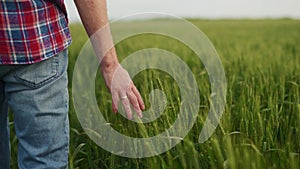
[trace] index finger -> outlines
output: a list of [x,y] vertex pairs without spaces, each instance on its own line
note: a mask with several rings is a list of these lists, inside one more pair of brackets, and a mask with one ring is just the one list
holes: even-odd
[[131,120],[132,120],[132,112],[131,111],[129,99],[127,98],[128,99],[123,99],[121,100],[124,108],[127,115],[127,118]]
[[136,97],[138,101],[140,107],[143,111],[145,108],[145,106],[141,96],[139,92],[135,86],[136,85],[133,85],[132,90],[132,91]]

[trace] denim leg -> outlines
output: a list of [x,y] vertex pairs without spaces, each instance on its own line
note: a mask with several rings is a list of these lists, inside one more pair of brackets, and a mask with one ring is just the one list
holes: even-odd
[[0,169],[9,169],[10,156],[10,152],[9,133],[8,114],[8,110],[7,101],[4,92],[4,85],[2,81],[0,81],[0,153]]
[[31,65],[21,66],[17,69],[5,77],[5,90],[8,99],[8,103],[14,114],[14,118],[16,133],[19,142],[18,149],[18,164],[20,169],[49,168],[68,168],[68,162],[69,131],[68,110],[68,102],[67,77],[67,50],[58,55],[45,61]]

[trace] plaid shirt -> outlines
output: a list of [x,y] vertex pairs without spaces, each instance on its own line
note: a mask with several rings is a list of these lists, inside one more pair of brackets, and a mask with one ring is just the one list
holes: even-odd
[[71,41],[70,33],[68,27],[68,23],[66,9],[64,5],[64,0],[0,0],[0,64],[29,64],[39,62],[55,55],[67,48],[70,45]]

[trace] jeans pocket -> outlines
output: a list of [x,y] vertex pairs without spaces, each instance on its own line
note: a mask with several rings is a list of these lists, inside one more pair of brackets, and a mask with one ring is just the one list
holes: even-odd
[[23,65],[19,67],[15,74],[15,78],[19,81],[30,87],[34,88],[38,88],[43,85],[53,80],[54,79],[59,76],[59,62],[58,55],[55,56],[50,58],[46,60],[36,63],[28,65]]

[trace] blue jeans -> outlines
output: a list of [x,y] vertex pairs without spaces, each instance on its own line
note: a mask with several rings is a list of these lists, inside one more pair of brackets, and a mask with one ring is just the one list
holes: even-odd
[[14,115],[14,122],[15,130],[18,140],[18,164],[20,169],[49,168],[68,168],[69,125],[68,116],[68,109],[67,70],[68,59],[67,56],[67,49],[59,54],[51,58],[41,62],[29,65],[0,65],[0,169],[9,169],[10,152],[8,114],[8,107],[10,107]]

